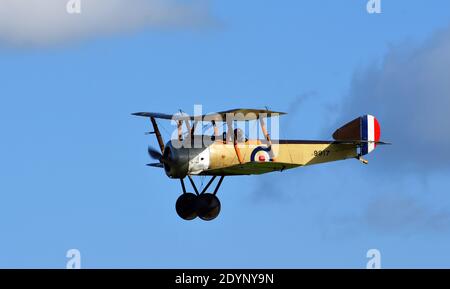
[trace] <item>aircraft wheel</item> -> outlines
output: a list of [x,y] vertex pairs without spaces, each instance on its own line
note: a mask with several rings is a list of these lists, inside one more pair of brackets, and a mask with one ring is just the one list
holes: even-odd
[[213,194],[207,193],[206,193],[199,195],[197,198],[197,214],[202,220],[209,221],[214,219],[219,215],[221,208],[221,204],[219,199]]
[[192,220],[196,218],[197,216],[197,195],[196,195],[192,193],[184,193],[177,199],[176,204],[176,211],[179,217],[185,220]]

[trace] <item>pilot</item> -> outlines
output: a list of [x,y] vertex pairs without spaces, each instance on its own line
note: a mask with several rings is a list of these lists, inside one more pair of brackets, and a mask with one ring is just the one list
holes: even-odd
[[[248,140],[245,136],[243,130],[241,128],[237,128],[235,129],[234,130],[234,136],[236,136],[237,142],[240,143],[247,142]],[[227,140],[227,133],[225,132],[223,132],[222,137],[223,141],[226,142]]]
[[234,130],[234,134],[236,138],[238,143],[242,143],[247,141],[247,139],[244,134],[243,130],[241,128],[237,128],[235,129]]

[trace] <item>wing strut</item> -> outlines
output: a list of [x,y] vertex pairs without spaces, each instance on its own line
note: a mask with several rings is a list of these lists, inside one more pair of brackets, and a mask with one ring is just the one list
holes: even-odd
[[272,144],[270,136],[267,130],[265,122],[263,118],[260,118],[260,122],[262,133],[263,131],[264,136],[267,141],[269,145],[271,157],[272,161],[276,161],[275,157],[273,155],[272,148]]
[[238,141],[236,131],[233,131],[233,126],[232,119],[227,118],[227,126],[226,143],[233,141],[233,144],[236,155],[240,164],[244,163],[243,162],[243,158],[238,145]]
[[182,126],[183,122],[182,120],[178,120],[177,125],[178,136],[178,140],[181,141],[183,140],[182,135]]
[[235,131],[233,136],[234,146],[235,152],[239,162],[241,165],[243,162],[243,158],[239,147],[238,144],[237,132]]
[[150,119],[154,129],[154,132],[156,136],[161,152],[162,153],[164,153],[164,143],[160,132],[158,126],[154,117],[150,117]]
[[219,131],[215,120],[213,120],[211,121],[214,131],[214,140],[218,140],[219,138]]

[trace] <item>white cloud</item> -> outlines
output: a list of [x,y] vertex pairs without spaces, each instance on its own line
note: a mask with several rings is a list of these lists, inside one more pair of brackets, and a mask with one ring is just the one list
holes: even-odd
[[38,46],[44,46],[69,41],[73,41],[100,35],[104,35],[127,32],[145,28],[165,28],[196,27],[210,24],[212,21],[207,0],[192,0],[188,1],[170,0],[81,0],[82,14],[67,14],[66,6],[69,0],[0,0],[0,43],[11,45],[25,46],[29,45]]

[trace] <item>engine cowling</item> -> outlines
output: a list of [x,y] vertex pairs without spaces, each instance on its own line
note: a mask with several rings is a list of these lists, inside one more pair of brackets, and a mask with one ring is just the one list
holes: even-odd
[[163,159],[169,160],[164,163],[164,169],[167,176],[171,178],[183,178],[187,176],[189,165],[189,153],[187,148],[175,148],[170,140],[166,145],[163,154]]
[[[209,169],[210,155],[208,146],[199,148],[191,147],[184,145],[180,147],[179,142],[175,143],[171,141],[166,144],[163,155],[163,159],[168,160],[164,162],[164,168],[167,175],[171,178],[183,178],[190,174],[194,175],[199,174],[204,170]],[[187,139],[184,143],[189,142]]]

